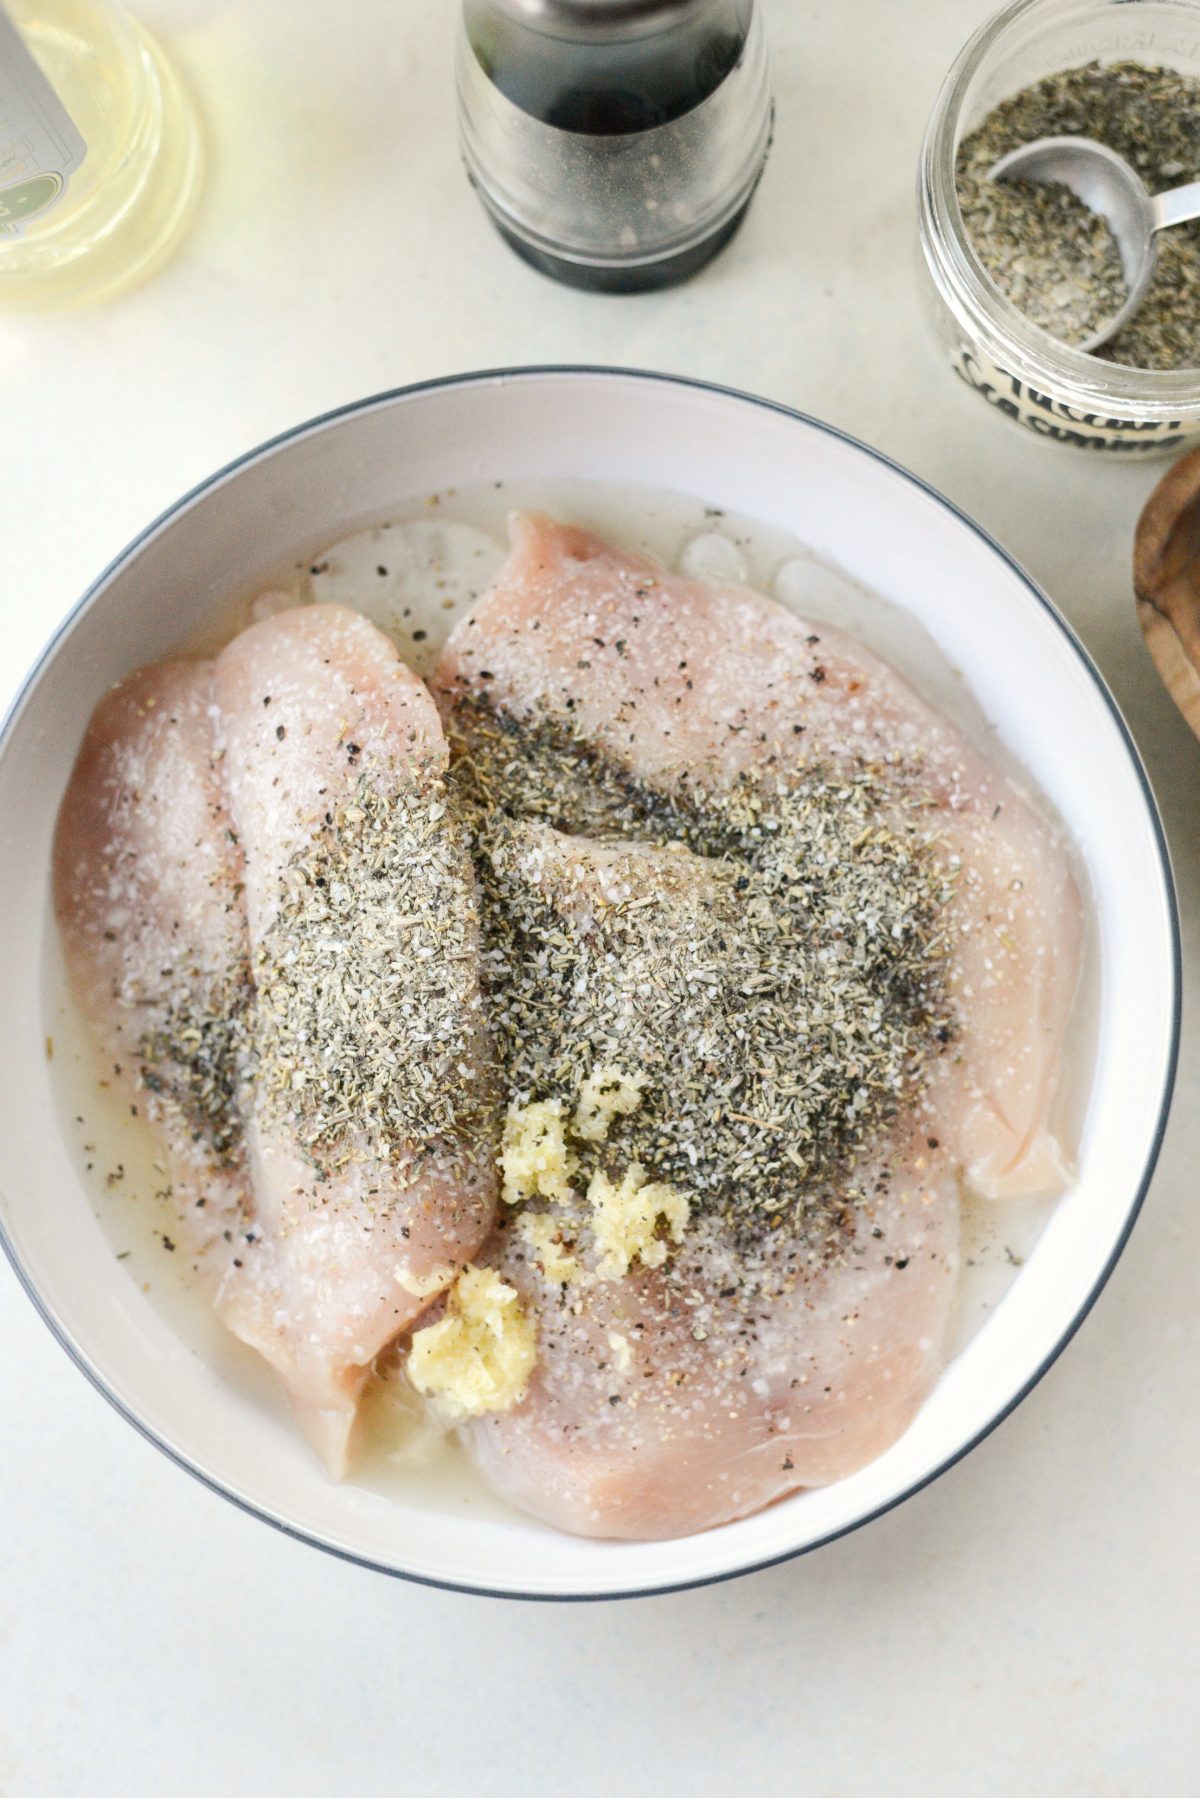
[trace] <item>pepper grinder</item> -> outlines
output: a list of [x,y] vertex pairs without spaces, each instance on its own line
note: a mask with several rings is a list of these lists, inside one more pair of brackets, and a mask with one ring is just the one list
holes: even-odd
[[765,34],[757,0],[464,0],[457,63],[459,132],[467,172],[488,214],[513,250],[542,272],[574,286],[609,292],[643,292],[685,280],[706,264],[735,234],[753,197],[770,145],[772,108]]

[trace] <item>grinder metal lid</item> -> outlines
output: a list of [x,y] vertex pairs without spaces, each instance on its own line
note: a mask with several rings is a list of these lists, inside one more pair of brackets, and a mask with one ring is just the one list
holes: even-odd
[[709,0],[491,0],[498,10],[528,26],[552,35],[575,39],[613,37],[631,37],[663,30],[702,10]]

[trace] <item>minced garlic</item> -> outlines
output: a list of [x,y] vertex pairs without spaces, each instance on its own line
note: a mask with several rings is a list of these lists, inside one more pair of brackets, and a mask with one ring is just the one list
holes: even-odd
[[506,1203],[513,1204],[538,1196],[564,1202],[572,1196],[569,1181],[574,1168],[574,1159],[567,1145],[562,1104],[559,1100],[537,1101],[519,1109],[510,1109],[505,1121],[501,1158],[502,1196]]
[[647,1077],[642,1073],[628,1074],[613,1065],[605,1065],[595,1070],[581,1085],[572,1127],[574,1134],[583,1141],[598,1143],[604,1141],[614,1117],[632,1114],[640,1106]]
[[394,1276],[398,1284],[409,1294],[418,1298],[431,1297],[447,1288],[455,1278],[456,1269],[452,1264],[434,1268],[424,1275],[415,1275],[404,1268],[397,1269]]
[[649,1182],[640,1163],[631,1164],[618,1186],[602,1172],[594,1174],[586,1194],[593,1211],[593,1233],[601,1258],[597,1268],[598,1277],[607,1280],[623,1277],[637,1258],[648,1268],[661,1267],[668,1253],[668,1243],[657,1235],[659,1223],[665,1223],[672,1243],[680,1243],[690,1218],[690,1201],[676,1188],[664,1182]]
[[545,1278],[550,1282],[564,1285],[576,1283],[582,1276],[583,1270],[578,1259],[561,1245],[562,1223],[550,1214],[524,1212],[520,1218],[520,1228],[529,1241],[535,1258]]
[[439,1321],[414,1333],[407,1372],[418,1392],[434,1399],[450,1418],[462,1418],[509,1409],[523,1397],[536,1361],[536,1331],[515,1289],[490,1268],[467,1267],[449,1293],[447,1312]]

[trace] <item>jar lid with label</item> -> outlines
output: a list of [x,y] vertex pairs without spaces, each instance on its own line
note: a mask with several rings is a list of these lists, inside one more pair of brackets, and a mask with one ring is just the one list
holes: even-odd
[[749,206],[770,145],[771,105],[765,36],[757,0],[465,0],[457,63],[460,136],[468,172],[495,224],[518,253],[545,272],[575,285],[610,291],[638,291],[682,280],[705,264],[732,236]]

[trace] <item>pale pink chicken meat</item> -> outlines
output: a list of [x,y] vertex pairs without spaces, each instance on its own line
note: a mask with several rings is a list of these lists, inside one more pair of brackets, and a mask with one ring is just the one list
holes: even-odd
[[556,1527],[579,1535],[646,1540],[678,1537],[753,1513],[793,1490],[832,1483],[878,1458],[905,1430],[939,1374],[958,1267],[958,1191],[943,1157],[930,1157],[919,1139],[889,1146],[887,1191],[872,1195],[874,1169],[865,1169],[856,1227],[834,1261],[780,1291],[789,1280],[786,1249],[760,1261],[738,1253],[719,1232],[702,1222],[662,1271],[642,1271],[590,1288],[575,1315],[571,1290],[546,1280],[521,1230],[511,1224],[502,1231],[498,1265],[538,1318],[538,1362],[527,1398],[513,1410],[476,1419],[467,1427],[470,1448],[489,1483],[510,1501]]
[[[774,1183],[780,1206],[804,1196],[804,1227],[760,1229],[755,1199],[718,1187],[704,1199],[707,1153],[676,1155],[678,1190],[693,1199],[695,1215],[676,1252],[654,1271],[634,1263],[622,1277],[604,1277],[585,1191],[594,1165],[620,1171],[658,1155],[658,1173],[671,1158],[672,1113],[689,1120],[688,1093],[719,1088],[721,1048],[733,1046],[728,1012],[748,1012],[743,1052],[769,1061],[779,1049],[770,1007],[804,1003],[805,973],[755,1007],[776,948],[767,899],[735,869],[678,850],[568,838],[538,824],[493,827],[484,839],[502,885],[482,884],[504,904],[522,879],[551,914],[543,940],[578,943],[577,978],[591,998],[559,1007],[543,1029],[592,1061],[637,1070],[648,1078],[647,1103],[613,1126],[596,1158],[577,1140],[573,1198],[524,1208],[500,1232],[495,1254],[501,1273],[524,1297],[538,1327],[538,1364],[525,1402],[467,1426],[469,1444],[492,1486],[523,1508],[575,1534],[642,1539],[677,1536],[759,1510],[788,1490],[833,1481],[872,1460],[902,1433],[939,1372],[958,1263],[958,1193],[954,1170],[919,1128],[902,1124],[834,1182]],[[734,1102],[771,1113],[785,1107],[795,1062],[786,1062]],[[736,910],[755,910],[763,967],[728,935]],[[713,980],[708,950],[714,935],[725,943],[730,959]],[[530,1211],[552,1231],[553,1252],[524,1228]],[[553,1278],[563,1254],[578,1264],[565,1280]],[[651,980],[639,978],[648,945],[656,963]],[[668,1115],[651,1115],[661,1089]]]
[[238,1078],[236,1032],[222,1021],[243,1008],[248,991],[249,953],[240,887],[241,863],[214,746],[214,715],[211,664],[168,661],[135,673],[105,697],[91,720],[59,813],[54,852],[54,900],[68,972],[81,1009],[131,1103],[152,1120],[163,1137],[182,1249],[194,1257],[214,1291],[231,1271],[254,1215],[245,1174],[240,1112],[227,1093]]
[[[477,802],[575,834],[525,857],[530,880],[542,891],[546,860],[573,864],[580,891],[599,878],[613,837],[700,850],[746,867],[751,896],[771,830],[775,890],[787,860],[790,805],[798,792],[862,783],[870,828],[899,842],[897,867],[925,856],[940,874],[943,923],[941,998],[947,1022],[931,1050],[925,1076],[845,1177],[858,1195],[849,1227],[814,1240],[787,1227],[748,1249],[703,1206],[664,1269],[573,1287],[544,1279],[526,1233],[513,1222],[500,1235],[499,1262],[539,1311],[540,1361],[527,1398],[512,1410],[469,1425],[469,1442],[492,1482],[525,1508],[577,1533],[632,1537],[672,1536],[748,1513],[795,1488],[841,1477],[875,1457],[903,1431],[940,1370],[957,1260],[957,1176],[988,1197],[1061,1190],[1070,1159],[1055,1133],[1052,1109],[1080,959],[1081,907],[1062,840],[1029,800],[868,650],[827,626],[810,626],[754,592],[690,581],[547,519],[518,517],[507,567],[451,638],[434,681],[464,780]],[[879,918],[837,914],[839,873],[858,853],[852,841],[821,867],[797,866],[807,899],[830,886],[821,942],[865,940],[869,960]],[[777,1290],[749,1331],[743,1326],[759,1277]],[[577,1198],[562,1214],[569,1245],[588,1241]],[[761,811],[724,841],[711,822],[745,815],[747,803]],[[798,1252],[808,1268],[788,1292],[785,1269]],[[696,1303],[706,1312],[699,1337],[689,1317]],[[648,867],[645,904],[659,884]],[[686,1190],[679,1158],[668,1172]]]
[[[310,1438],[334,1473],[346,1470],[360,1393],[376,1355],[428,1305],[488,1234],[495,1204],[490,1152],[480,1152],[474,1108],[486,1102],[487,1070],[478,993],[475,896],[465,843],[444,812],[445,741],[429,695],[372,625],[337,607],[285,613],[244,633],[212,663],[170,664],[138,674],[100,706],[63,803],[56,856],[57,907],[74,982],[90,1020],[138,1090],[155,1081],[146,1106],[168,1143],[180,1214],[199,1249],[223,1322],[275,1367]],[[169,1052],[189,1031],[225,1051],[224,1098],[197,1122],[199,1069]],[[454,926],[452,959],[428,924],[435,914]],[[367,1068],[368,1097],[342,1090],[356,1068]],[[162,1080],[147,1050],[162,1040],[168,1077]],[[440,1088],[429,1107],[413,1068]],[[370,880],[340,879],[343,872],[370,862]],[[407,912],[384,901],[395,891],[408,900]]]
[[[490,1229],[495,1199],[490,1144],[478,1134],[488,1075],[478,986],[475,901],[467,847],[446,812],[443,780],[448,752],[429,693],[378,629],[344,607],[320,606],[287,612],[243,631],[216,659],[215,678],[230,801],[245,862],[245,893],[255,986],[270,991],[315,930],[323,940],[309,976],[331,1013],[348,999],[357,1008],[346,1027],[322,1013],[309,991],[288,994],[274,1049],[292,1080],[309,1082],[274,1102],[259,1022],[259,1060],[245,1129],[258,1220],[275,1249],[270,1284],[249,1294],[235,1327],[284,1373],[335,1465],[342,1465],[359,1394],[374,1359],[468,1260]],[[438,1144],[408,1091],[375,1134],[362,1128],[363,1091],[336,1091],[346,1114],[319,1169],[296,1130],[296,1108],[328,1054],[328,1030],[345,1029],[339,1049],[353,1065],[371,1048],[375,1084],[422,1073],[454,1135]],[[369,834],[349,866],[333,915],[307,901],[297,917],[284,903],[304,863],[306,892],[340,874],[333,848],[358,827]],[[409,988],[448,986],[438,1038]],[[365,954],[388,990],[360,999]],[[360,816],[372,795],[380,817]],[[371,998],[387,1002],[379,1016],[367,1008]],[[456,925],[452,946],[442,927]]]
[[[432,685],[458,758],[455,779],[434,700],[375,628],[338,606],[305,607],[252,626],[211,662],[165,663],[130,678],[97,708],[59,817],[54,890],[69,969],[82,1006],[127,1090],[164,1139],[181,1236],[228,1327],[272,1363],[329,1468],[346,1471],[361,1392],[377,1355],[416,1324],[466,1262],[490,1261],[519,1289],[537,1323],[538,1364],[523,1402],[464,1426],[472,1451],[495,1488],[553,1525],[586,1535],[652,1539],[710,1527],[864,1466],[900,1436],[940,1372],[958,1262],[958,1179],[986,1197],[1059,1191],[1069,1175],[1053,1107],[1081,952],[1081,908],[1063,842],[1033,804],[866,648],[746,590],[692,582],[550,520],[518,517],[507,567],[449,644]],[[593,1139],[569,1121],[571,1192],[496,1211],[496,1106],[554,1098],[567,1120],[585,1077],[615,1068],[638,1075],[639,1092]],[[632,1173],[688,1200],[687,1230],[660,1230],[620,1275],[604,1265],[588,1180]]]
[[1067,1024],[1079,978],[1082,926],[1080,900],[1062,837],[1014,782],[994,770],[960,733],[867,648],[828,625],[810,625],[752,590],[688,580],[548,518],[520,515],[513,520],[511,557],[483,600],[452,634],[433,684],[450,719],[468,695],[507,719],[555,721],[639,783],[659,792],[721,791],[743,776],[772,788],[814,764],[843,770],[864,763],[907,773],[927,833],[941,838],[946,859],[961,858],[951,978],[960,1001],[958,1052],[940,1076],[954,1090],[937,1098],[949,1146],[977,1193],[1005,1198],[1062,1189],[1070,1158],[1055,1136],[1052,1115]]

